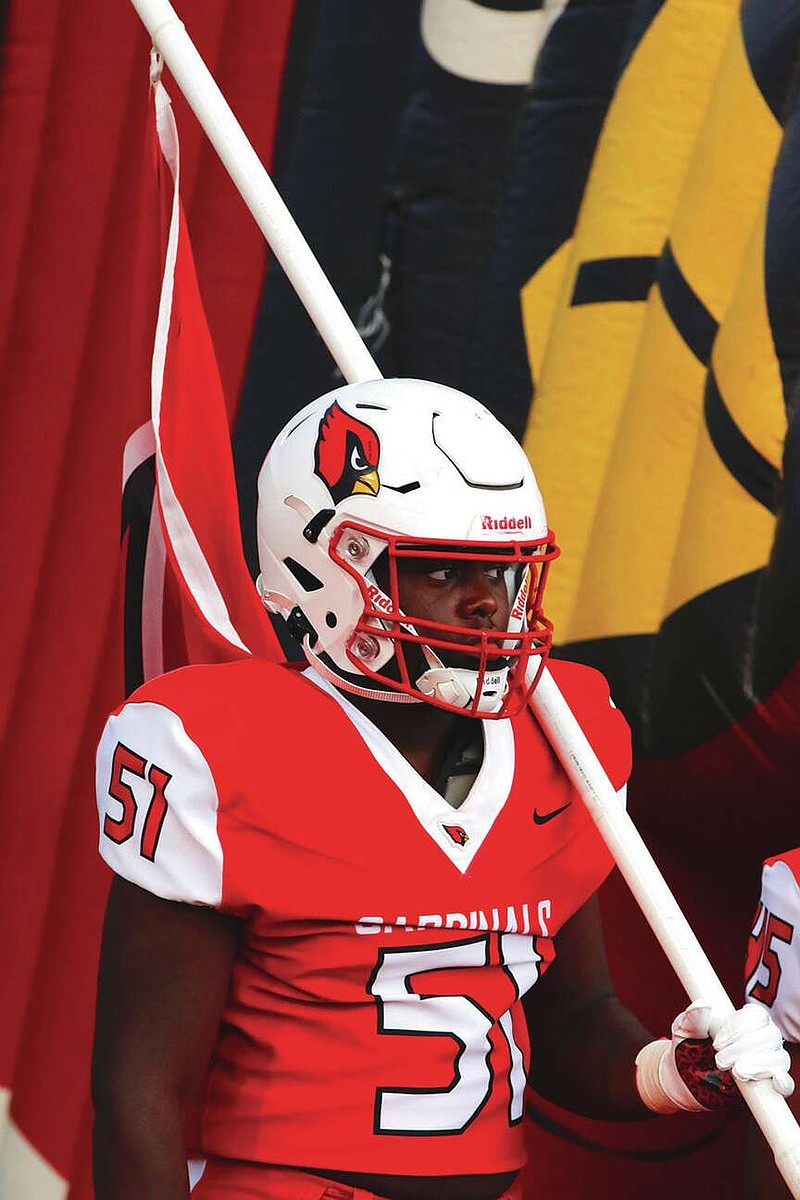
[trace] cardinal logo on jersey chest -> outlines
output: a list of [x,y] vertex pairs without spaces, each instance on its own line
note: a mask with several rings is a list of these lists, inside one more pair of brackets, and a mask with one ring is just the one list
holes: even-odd
[[466,846],[470,839],[468,834],[464,828],[458,825],[451,825],[443,824],[442,827],[444,831],[453,842],[459,846]]
[[361,494],[376,496],[381,488],[378,470],[380,455],[380,442],[377,434],[371,427],[343,410],[334,402],[322,418],[315,448],[315,473],[325,483],[336,505],[348,496]]

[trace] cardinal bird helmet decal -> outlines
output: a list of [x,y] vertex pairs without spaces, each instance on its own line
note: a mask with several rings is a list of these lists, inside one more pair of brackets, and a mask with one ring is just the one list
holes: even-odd
[[380,441],[375,431],[368,425],[346,412],[335,401],[325,413],[319,426],[319,433],[314,450],[315,473],[325,482],[335,505],[350,495],[363,494],[377,496],[380,489],[378,470],[380,455]]
[[[474,717],[506,717],[524,704],[542,668],[553,634],[540,606],[549,562],[557,554],[530,464],[515,438],[475,399],[448,387],[418,380],[382,379],[344,386],[306,405],[277,436],[260,471],[257,534],[261,573],[257,585],[266,608],[280,616],[316,671],[337,688],[371,699],[404,703],[423,702]],[[440,573],[442,563],[473,564],[506,590],[507,615],[469,627],[404,610],[400,597],[415,594],[408,582],[412,573]]]

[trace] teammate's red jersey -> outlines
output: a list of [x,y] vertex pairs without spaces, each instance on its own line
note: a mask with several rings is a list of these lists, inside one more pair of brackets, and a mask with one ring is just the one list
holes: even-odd
[[763,866],[761,895],[751,930],[745,970],[745,988],[747,999],[759,1002],[769,1007],[773,1018],[786,1039],[793,1042],[800,1042],[800,847],[766,859]]
[[[529,1041],[519,1000],[553,960],[553,936],[604,880],[612,861],[532,716],[483,723],[484,760],[466,801],[456,810],[425,782],[368,719],[318,677],[258,661],[183,669],[150,682],[109,719],[97,755],[102,855],[118,874],[165,898],[215,907],[245,919],[245,930],[200,1110],[200,1151],[216,1156],[343,1171],[413,1175],[514,1171],[525,1161],[521,1129]],[[581,666],[554,663],[553,672],[619,790],[631,763],[628,730],[599,674]]]

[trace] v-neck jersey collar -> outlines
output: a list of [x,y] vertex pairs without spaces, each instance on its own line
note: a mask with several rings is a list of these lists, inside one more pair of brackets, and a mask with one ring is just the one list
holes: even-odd
[[515,769],[515,740],[511,721],[507,719],[481,721],[484,740],[483,761],[468,795],[459,808],[454,808],[419,774],[381,730],[342,693],[326,680],[311,666],[302,672],[309,681],[332,697],[355,727],[373,758],[403,795],[423,829],[462,874],[468,869],[510,795]]

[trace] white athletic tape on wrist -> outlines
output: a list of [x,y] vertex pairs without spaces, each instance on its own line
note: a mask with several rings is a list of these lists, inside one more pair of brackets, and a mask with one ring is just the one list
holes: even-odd
[[706,1110],[692,1095],[678,1073],[672,1052],[672,1043],[670,1039],[660,1039],[644,1045],[635,1058],[635,1077],[637,1089],[645,1106],[653,1112],[664,1115],[682,1111],[700,1112]]
[[635,1060],[635,1079],[638,1092],[645,1106],[654,1113],[667,1114],[679,1111],[679,1106],[671,1100],[660,1081],[659,1070],[662,1059],[671,1050],[671,1042],[667,1039],[661,1039],[647,1044],[638,1053]]

